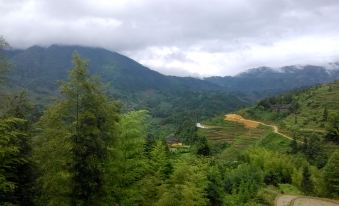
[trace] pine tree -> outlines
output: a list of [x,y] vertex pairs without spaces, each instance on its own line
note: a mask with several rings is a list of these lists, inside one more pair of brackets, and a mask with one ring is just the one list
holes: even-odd
[[337,151],[332,154],[332,155],[324,169],[324,177],[328,192],[328,194],[335,197],[339,197],[339,175],[338,171],[339,165],[339,152]]
[[323,122],[326,122],[328,119],[328,112],[327,107],[325,107],[323,113],[323,120],[322,118]]
[[[19,96],[20,101],[11,102],[6,105],[1,105],[0,132],[0,205],[33,205],[34,192],[35,172],[31,156],[31,142],[30,127],[31,123],[27,121],[27,116],[30,112],[28,100],[22,92]],[[9,47],[8,43],[0,36],[0,83],[4,83],[5,76],[9,69],[9,65],[7,60],[3,54],[3,50]],[[16,99],[15,96],[9,96],[8,100]]]
[[12,117],[11,118],[1,119],[0,122],[0,189],[0,204],[29,205],[33,205],[33,186],[34,178],[31,159],[30,160],[31,153],[28,128],[28,122],[24,120]]
[[290,142],[290,153],[292,154],[296,154],[297,153],[299,149],[298,144],[296,140],[296,138],[292,138],[294,139]]
[[28,98],[28,96],[26,92],[23,91],[18,94],[8,96],[7,100],[5,103],[4,107],[3,116],[10,117],[14,117],[23,119],[28,120],[30,119],[30,117],[33,107]]
[[62,98],[44,114],[40,123],[42,131],[39,138],[40,148],[37,152],[37,158],[41,165],[42,173],[41,182],[43,186],[44,194],[41,201],[57,205],[100,205],[104,197],[104,170],[107,159],[107,149],[113,142],[116,135],[116,127],[118,119],[117,108],[116,104],[108,101],[101,88],[100,83],[94,79],[88,74],[87,67],[87,62],[82,59],[78,54],[74,54],[73,59],[74,68],[70,72],[69,77],[69,81],[62,84],[61,89]]
[[9,45],[4,38],[0,36],[0,83],[4,81],[5,77],[5,75],[8,71],[10,65],[9,64],[3,53],[3,50],[9,47]]
[[133,111],[126,114],[122,115],[121,120],[119,123],[119,134],[116,142],[114,148],[110,148],[110,157],[107,177],[107,181],[110,186],[109,190],[110,196],[110,202],[114,202],[118,205],[139,205],[143,198],[142,190],[142,186],[139,181],[145,177],[147,167],[146,162],[147,158],[144,151],[145,140],[147,136],[147,129],[148,127],[147,120],[149,116],[147,111],[143,110],[139,111]]
[[307,194],[312,194],[314,187],[313,183],[311,179],[311,174],[309,170],[308,166],[305,166],[303,169],[301,187],[303,191]]
[[329,122],[327,130],[328,130],[328,132],[326,136],[326,139],[332,141],[336,143],[339,143],[339,114],[337,114],[332,116]]

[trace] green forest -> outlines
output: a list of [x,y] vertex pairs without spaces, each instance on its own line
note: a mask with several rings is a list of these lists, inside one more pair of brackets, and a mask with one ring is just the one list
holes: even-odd
[[[60,82],[55,99],[42,107],[32,100],[28,91],[10,90],[6,89],[6,77],[11,69],[15,69],[3,54],[0,58],[1,101],[0,115],[0,205],[12,206],[17,205],[86,206],[97,205],[194,206],[200,205],[223,206],[235,206],[239,205],[256,206],[273,205],[276,197],[281,194],[300,195],[335,199],[339,197],[339,82],[333,82],[264,99],[253,106],[235,112],[247,117],[277,125],[285,133],[293,137],[292,141],[273,132],[271,128],[262,125],[254,129],[245,128],[240,124],[224,121],[223,113],[211,118],[217,109],[212,107],[202,124],[211,125],[206,129],[196,127],[197,117],[179,108],[181,115],[167,117],[170,121],[157,121],[152,111],[127,109],[108,92],[100,79],[90,73],[91,64],[75,51],[72,58],[73,66],[69,72],[67,80]],[[1,38],[1,51],[9,46]],[[188,106],[191,102],[186,103],[184,94],[181,101]],[[237,106],[232,106],[231,111],[245,105]],[[210,94],[209,99],[217,94]],[[163,111],[168,115],[169,111]]]

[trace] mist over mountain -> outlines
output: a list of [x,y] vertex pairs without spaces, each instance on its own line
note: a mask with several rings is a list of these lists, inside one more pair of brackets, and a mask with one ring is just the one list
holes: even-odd
[[322,66],[307,65],[303,66],[288,66],[277,69],[266,67],[262,67],[251,69],[247,71],[232,77],[232,76],[219,77],[219,76],[205,78],[205,80],[220,86],[228,90],[246,93],[254,93],[259,94],[264,96],[268,95],[272,95],[281,92],[292,90],[298,88],[310,86],[322,83],[329,82],[334,80],[339,79],[339,66],[336,64],[332,64],[334,68],[330,69]]
[[[18,90],[24,89],[28,90],[34,101],[40,104],[49,104],[57,94],[58,82],[67,78],[68,72],[72,67],[71,57],[75,51],[88,61],[90,72],[100,78],[105,84],[106,89],[113,98],[122,102],[123,110],[142,109],[148,109],[156,117],[169,119],[168,121],[173,121],[178,118],[177,116],[189,116],[194,114],[197,118],[202,118],[214,115],[221,112],[233,110],[248,104],[249,100],[241,94],[234,94],[213,83],[199,79],[188,77],[179,77],[163,75],[144,66],[129,58],[114,52],[103,49],[77,46],[66,46],[54,45],[47,48],[37,46],[31,47],[25,50],[15,50],[7,51],[7,55],[10,61],[13,66],[9,75],[8,83],[11,89]],[[175,113],[176,117],[171,120]]]
[[339,78],[339,70],[328,70],[324,67],[316,66],[292,66],[284,67],[279,70],[266,67],[251,69],[235,76],[213,77],[202,79],[187,77],[168,76],[152,70],[125,56],[118,53],[99,48],[76,46],[69,46],[54,45],[47,47],[34,46],[24,50],[10,50],[6,52],[13,66],[8,81],[11,88],[28,90],[37,101],[51,101],[46,99],[57,95],[57,88],[59,80],[66,80],[68,73],[72,66],[71,57],[75,51],[88,61],[90,72],[102,79],[110,95],[124,103],[126,109],[147,108],[158,117],[168,117],[174,110],[176,114],[189,112],[201,117],[214,115],[221,112],[230,111],[252,103],[261,98],[294,89],[331,81]]

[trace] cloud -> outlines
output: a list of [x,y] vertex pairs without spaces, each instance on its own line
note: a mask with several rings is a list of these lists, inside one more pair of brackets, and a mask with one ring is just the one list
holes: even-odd
[[57,43],[66,44],[75,44],[102,47],[123,53],[153,69],[170,75],[188,76],[233,75],[252,67],[256,67],[265,65],[275,67],[293,64],[322,64],[338,60],[339,50],[339,29],[337,25],[339,21],[339,1],[335,0],[300,0],[296,1],[288,0],[183,0],[179,1],[161,0],[62,0],[55,1],[36,0],[0,0],[0,11],[2,15],[0,22],[0,34],[4,36],[13,47],[25,48],[36,44],[46,46]]

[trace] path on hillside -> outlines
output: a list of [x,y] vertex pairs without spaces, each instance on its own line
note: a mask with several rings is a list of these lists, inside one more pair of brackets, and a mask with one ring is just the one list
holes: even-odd
[[[279,133],[279,128],[275,125],[267,124],[263,122],[254,120],[246,119],[241,116],[242,115],[234,114],[229,114],[225,115],[225,120],[230,121],[232,121],[244,124],[245,126],[248,125],[254,125],[259,124],[270,127],[272,128],[274,133],[279,134],[281,136],[290,140],[294,140],[293,138],[287,135],[280,132]],[[302,143],[304,142],[297,140],[296,140],[297,142]]]
[[321,198],[315,197],[306,196],[298,195],[278,195],[275,200],[275,206],[339,206],[339,201],[334,199]]
[[207,129],[216,129],[223,128],[218,126],[205,125],[204,123],[204,125],[200,123],[196,123],[196,127],[198,128]]

